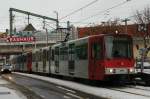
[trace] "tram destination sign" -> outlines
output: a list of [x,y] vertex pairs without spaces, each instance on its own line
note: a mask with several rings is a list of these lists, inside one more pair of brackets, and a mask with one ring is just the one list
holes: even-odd
[[35,37],[8,37],[7,40],[9,42],[31,42],[35,41]]

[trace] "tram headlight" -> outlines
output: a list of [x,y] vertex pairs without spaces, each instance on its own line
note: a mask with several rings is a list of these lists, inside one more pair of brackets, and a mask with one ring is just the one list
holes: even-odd
[[134,71],[133,67],[132,69],[131,67],[129,70],[130,73],[133,73]]
[[113,73],[114,70],[113,69],[109,69],[109,72],[112,73]]
[[106,74],[112,74],[116,73],[116,69],[112,68],[106,68],[105,70]]

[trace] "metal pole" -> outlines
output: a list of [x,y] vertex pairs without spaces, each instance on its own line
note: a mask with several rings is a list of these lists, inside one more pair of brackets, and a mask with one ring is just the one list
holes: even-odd
[[57,17],[56,21],[57,19],[56,24],[56,29],[59,29],[59,25],[58,12],[56,11],[53,12],[56,13],[56,19]]
[[30,17],[28,13],[28,26],[30,22],[29,23]]
[[125,30],[127,34],[127,19],[125,22],[126,29]]
[[10,8],[9,13],[10,11],[10,17],[9,15],[10,19],[10,36],[12,36],[13,26],[13,19],[12,10]]
[[56,28],[58,29],[59,27],[59,23],[58,16],[58,12],[56,13],[57,17],[57,19],[56,23],[57,21],[56,26],[57,24]]
[[46,41],[46,47],[48,47],[48,31],[46,27],[46,39],[47,43]]
[[[67,38],[65,39],[69,40],[70,30],[70,21],[67,21]],[[71,36],[72,36],[72,35],[71,34]]]

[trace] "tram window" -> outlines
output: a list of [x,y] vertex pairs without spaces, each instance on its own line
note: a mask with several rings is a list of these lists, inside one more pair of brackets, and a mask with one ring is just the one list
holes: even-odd
[[35,60],[38,61],[39,60],[39,56],[37,51],[35,54]]
[[42,61],[42,51],[40,49],[39,56],[39,60]]
[[121,55],[119,51],[120,50],[114,50],[113,53],[113,57],[121,57]]
[[43,51],[42,55],[43,53],[42,57],[43,55],[42,59],[45,60],[46,60],[47,55],[46,50],[43,50]]
[[88,53],[87,55],[87,51],[88,47],[87,49],[87,44],[84,44],[76,46],[76,55],[78,59],[85,59],[83,60],[87,59]]
[[32,62],[34,62],[34,54],[32,52]]
[[25,56],[23,54],[22,58],[23,56],[23,62],[25,62]]
[[39,50],[38,53],[38,61],[41,61],[41,54]]
[[59,55],[59,47],[56,47],[55,50],[55,55]]
[[48,61],[48,50],[46,50],[46,61]]
[[60,60],[63,60],[64,53],[64,49],[62,48],[60,48]]
[[132,56],[132,45],[131,41],[132,43],[131,39],[120,37],[106,37],[105,39],[106,43],[105,41],[106,53],[106,57],[109,58],[131,58]]
[[92,45],[92,58],[97,59],[98,60],[102,58],[101,51],[101,45],[98,43],[96,43]]
[[35,53],[34,56],[35,62],[36,62],[38,58],[37,53]]
[[64,47],[60,48],[60,59],[63,60],[67,60],[68,54],[68,48],[67,47]]
[[32,58],[33,56],[32,61],[35,62],[35,53],[33,53],[32,56]]
[[68,58],[68,47],[65,47],[64,50],[64,60],[67,60]]
[[37,56],[37,61],[40,61],[40,52],[38,51],[36,55],[37,55],[36,58]]
[[69,44],[69,48],[68,51],[69,49],[69,54],[74,54],[75,52],[75,44]]

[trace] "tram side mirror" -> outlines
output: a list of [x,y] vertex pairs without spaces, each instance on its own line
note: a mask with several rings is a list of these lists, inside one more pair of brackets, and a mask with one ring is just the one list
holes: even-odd
[[136,49],[139,50],[139,46],[140,45],[136,44]]

